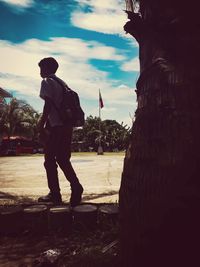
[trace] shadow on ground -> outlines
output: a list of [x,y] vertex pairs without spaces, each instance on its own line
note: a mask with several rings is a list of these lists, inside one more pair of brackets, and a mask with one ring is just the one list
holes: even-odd
[[83,201],[88,201],[102,198],[110,196],[116,195],[120,192],[119,191],[115,191],[113,190],[105,193],[97,194],[90,194],[86,195],[83,197]]
[[[17,205],[32,204],[37,203],[37,197],[35,196],[27,196],[13,195],[0,191],[0,206],[9,205]],[[116,195],[120,192],[116,191],[113,190],[108,192],[99,194],[85,194],[83,197],[82,201],[85,202],[92,201],[103,198]],[[64,200],[64,204],[68,204],[65,202]],[[113,201],[109,201],[110,204]],[[106,201],[101,201],[104,202]]]
[[16,205],[20,204],[19,205],[28,203],[32,203],[34,200],[33,198],[24,196],[13,195],[0,191],[0,206],[7,205]]

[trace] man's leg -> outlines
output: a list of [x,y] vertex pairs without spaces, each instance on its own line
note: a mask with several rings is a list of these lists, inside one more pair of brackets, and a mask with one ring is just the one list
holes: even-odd
[[50,192],[47,196],[41,197],[40,196],[39,201],[52,201],[57,203],[61,202],[60,188],[59,185],[57,168],[56,159],[56,152],[58,140],[56,128],[51,128],[49,137],[45,145],[44,154],[45,161],[44,162],[44,166],[46,170],[47,178],[48,185]]
[[57,161],[59,165],[63,172],[64,172],[65,176],[70,183],[71,188],[72,192],[70,202],[72,206],[74,206],[78,205],[81,201],[81,197],[83,192],[83,188],[79,181],[70,161],[71,153],[71,145],[72,131],[72,127],[67,127],[69,128],[61,128],[60,137],[60,143],[58,147],[56,158]]
[[44,164],[44,166],[46,170],[48,186],[51,193],[56,194],[60,193],[59,183],[58,178],[57,166],[55,158],[56,157],[51,154],[48,154],[48,153],[44,155],[45,159]]

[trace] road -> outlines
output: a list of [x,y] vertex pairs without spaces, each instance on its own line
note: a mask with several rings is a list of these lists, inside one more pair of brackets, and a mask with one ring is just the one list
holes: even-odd
[[[71,160],[78,177],[84,188],[83,201],[88,202],[100,203],[109,202],[117,202],[123,164],[124,154],[102,155],[91,154],[87,154],[79,155],[73,154]],[[48,193],[45,171],[43,165],[43,155],[35,155],[31,156],[0,157],[0,204],[4,201],[11,203],[19,199],[35,200],[40,196]],[[67,203],[71,193],[68,181],[65,179],[64,175],[60,169],[58,169],[61,192],[63,197],[63,201]]]

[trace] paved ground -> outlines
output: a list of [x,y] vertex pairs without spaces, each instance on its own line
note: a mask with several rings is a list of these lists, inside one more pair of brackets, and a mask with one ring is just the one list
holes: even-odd
[[[95,203],[106,202],[118,202],[118,194],[123,164],[124,155],[119,153],[119,154],[98,155],[89,153],[88,154],[78,155],[74,154],[71,160],[79,178],[84,187],[84,201],[97,202]],[[4,201],[14,202],[17,198],[32,199],[36,199],[41,195],[48,193],[45,172],[43,166],[43,155],[34,155],[32,156],[0,157],[0,204]],[[60,185],[64,202],[68,202],[70,194],[70,189],[69,184],[66,180],[62,172],[59,169]]]

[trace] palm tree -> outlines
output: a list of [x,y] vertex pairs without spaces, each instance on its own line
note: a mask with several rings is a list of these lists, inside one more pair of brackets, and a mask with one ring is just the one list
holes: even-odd
[[29,107],[24,115],[24,120],[25,132],[24,132],[26,136],[30,138],[34,141],[38,140],[38,133],[39,135],[38,128],[38,122],[41,116],[41,114],[36,111],[30,106]]
[[[198,253],[198,243],[200,235],[199,227],[200,223],[198,212],[200,208],[200,184],[199,180],[200,166],[200,105],[199,66],[200,52],[199,48],[200,34],[200,20],[197,0],[191,2],[189,6],[181,0],[140,0],[140,1],[127,1],[132,3],[131,11],[127,11],[129,20],[124,27],[125,31],[130,34],[138,41],[140,49],[140,76],[137,82],[137,95],[138,105],[132,130],[131,139],[125,158],[120,191],[120,218],[121,226],[120,237],[122,266],[128,267],[151,266],[196,266],[200,264]],[[134,13],[134,6],[135,2],[139,3],[139,13]]]
[[19,135],[33,137],[36,135],[36,123],[39,116],[37,112],[28,104],[24,101],[15,99],[14,97],[9,103],[4,102],[4,104],[1,109],[0,130],[3,135],[8,137],[8,140],[11,136],[15,135]]
[[102,122],[102,126],[103,132],[102,131],[103,139],[104,142],[107,146],[108,150],[112,151],[115,149],[119,150],[123,150],[127,147],[127,143],[129,138],[130,132],[130,128],[126,126],[128,125],[123,125],[123,121],[120,125],[117,121],[113,120],[105,120]]

